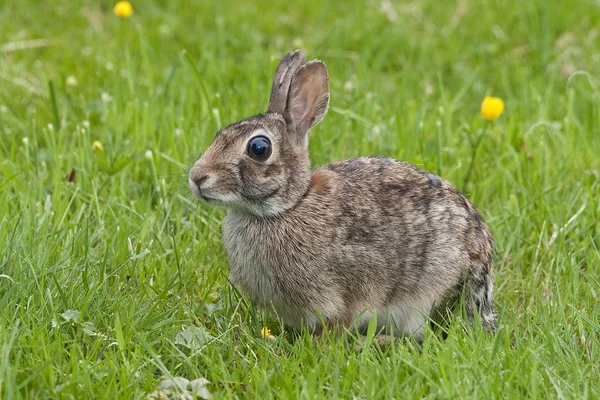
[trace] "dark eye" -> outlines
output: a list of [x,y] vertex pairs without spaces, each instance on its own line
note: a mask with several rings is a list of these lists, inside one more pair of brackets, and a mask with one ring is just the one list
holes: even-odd
[[253,138],[248,142],[247,151],[248,155],[253,159],[257,161],[263,161],[267,160],[270,156],[272,152],[271,141],[270,143],[269,139],[263,136],[258,136]]

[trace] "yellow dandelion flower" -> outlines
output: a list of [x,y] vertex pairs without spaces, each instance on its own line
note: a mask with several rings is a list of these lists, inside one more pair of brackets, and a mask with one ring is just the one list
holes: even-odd
[[486,96],[483,101],[481,107],[481,114],[482,118],[489,121],[493,121],[497,119],[501,115],[504,110],[504,103],[502,99],[495,97]]
[[113,9],[114,14],[122,18],[129,18],[133,13],[133,9],[131,4],[127,1],[121,1],[117,2]]
[[270,328],[264,327],[261,330],[261,336],[262,338],[266,338],[271,339],[269,338],[274,338],[274,337],[271,333],[269,329]]
[[102,151],[104,150],[102,145],[101,142],[97,141],[94,141],[92,145],[93,150]]

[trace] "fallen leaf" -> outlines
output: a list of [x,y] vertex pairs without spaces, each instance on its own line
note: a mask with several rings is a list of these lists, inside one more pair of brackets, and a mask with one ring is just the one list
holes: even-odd
[[193,327],[191,328],[187,328],[177,333],[175,339],[175,344],[182,345],[192,350],[196,350],[200,348],[207,342],[213,338],[206,330],[200,327]]

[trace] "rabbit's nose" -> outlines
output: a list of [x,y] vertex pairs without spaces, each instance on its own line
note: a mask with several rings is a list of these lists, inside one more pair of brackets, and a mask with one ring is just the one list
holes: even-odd
[[195,195],[200,196],[202,192],[207,190],[214,184],[215,180],[214,174],[210,173],[207,168],[202,165],[196,164],[190,171],[189,180],[189,184],[190,188]]
[[209,175],[204,175],[200,177],[195,179],[194,182],[196,186],[200,189],[201,189],[203,183],[206,182],[209,177]]
[[203,190],[206,191],[208,186],[212,183],[209,182],[210,174],[197,174],[189,178],[189,185],[191,190],[193,194],[200,197],[202,194]]

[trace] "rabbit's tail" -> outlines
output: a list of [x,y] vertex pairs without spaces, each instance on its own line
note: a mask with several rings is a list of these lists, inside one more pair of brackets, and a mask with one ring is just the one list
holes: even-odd
[[493,275],[491,259],[489,262],[475,266],[470,270],[466,280],[466,309],[469,320],[472,323],[474,319],[475,311],[479,314],[484,328],[488,331],[495,331],[495,312],[493,302]]

